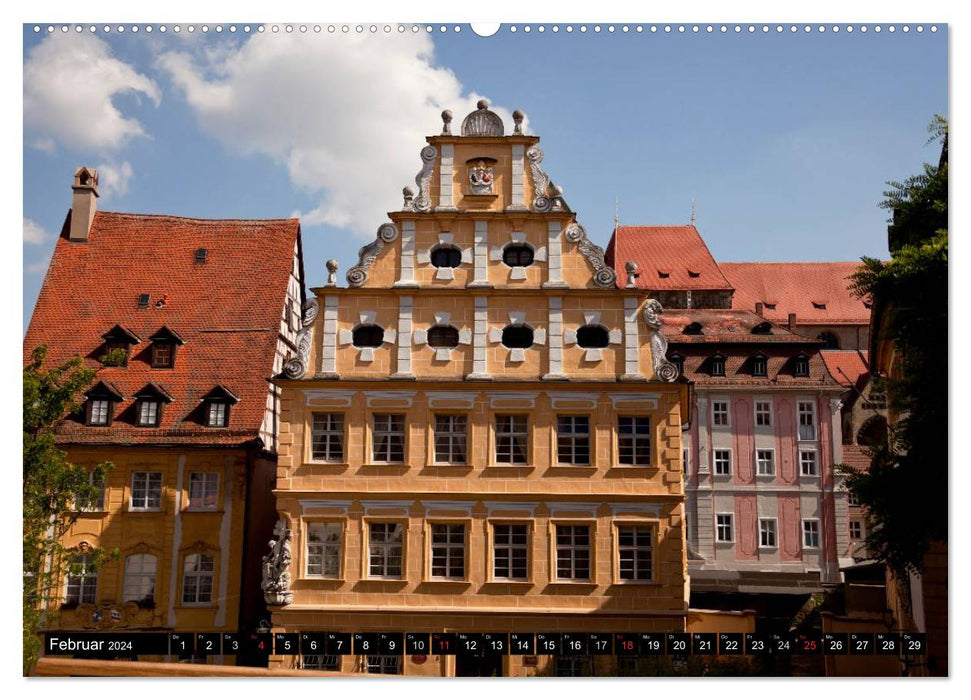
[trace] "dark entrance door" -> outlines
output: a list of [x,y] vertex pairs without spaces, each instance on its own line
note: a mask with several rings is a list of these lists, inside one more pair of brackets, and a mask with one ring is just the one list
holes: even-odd
[[494,654],[459,652],[456,656],[456,677],[487,677],[503,675],[503,657],[498,654]]

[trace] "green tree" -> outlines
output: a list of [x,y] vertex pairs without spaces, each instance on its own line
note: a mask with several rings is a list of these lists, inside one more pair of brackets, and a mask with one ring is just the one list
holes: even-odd
[[[65,575],[78,572],[77,554],[61,545],[61,538],[78,518],[80,508],[97,498],[105,476],[112,467],[110,462],[101,463],[92,469],[71,464],[55,443],[56,430],[66,416],[78,410],[77,396],[92,383],[96,371],[84,366],[81,359],[77,357],[56,368],[44,369],[47,347],[41,346],[33,350],[31,361],[23,369],[23,668],[26,676],[36,661],[40,647],[38,631],[51,621],[60,585]],[[95,568],[111,555],[96,549],[87,552]]]
[[852,279],[852,289],[858,297],[871,299],[875,335],[894,344],[896,369],[886,382],[889,409],[899,416],[887,444],[872,448],[870,470],[860,474],[844,467],[848,487],[866,507],[874,525],[866,543],[875,556],[900,574],[923,568],[923,558],[933,540],[947,540],[948,496],[948,266],[947,206],[948,200],[947,122],[938,115],[929,127],[931,141],[942,144],[938,165],[924,164],[923,172],[902,182],[890,181],[881,206],[894,212],[888,231],[891,254],[889,263],[866,257]]

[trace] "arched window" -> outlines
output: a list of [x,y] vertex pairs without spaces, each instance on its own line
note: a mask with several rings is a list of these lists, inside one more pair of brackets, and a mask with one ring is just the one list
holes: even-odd
[[133,554],[125,558],[125,573],[123,595],[123,603],[134,602],[143,607],[154,607],[154,601],[157,559],[153,554]]
[[607,329],[599,325],[588,325],[578,328],[577,333],[577,344],[582,348],[606,348],[609,344],[609,333]]
[[695,321],[685,326],[681,332],[685,335],[702,335],[702,323]]
[[427,343],[430,347],[437,348],[455,348],[459,343],[459,333],[457,329],[452,326],[436,326],[429,329],[427,335]]
[[444,245],[436,248],[432,251],[430,257],[432,265],[437,268],[457,268],[461,263],[461,252],[456,246]]
[[757,335],[771,335],[771,325],[768,321],[764,321],[755,325],[752,329],[751,333]]
[[511,325],[504,328],[502,334],[502,344],[507,348],[519,348],[526,349],[532,346],[534,338],[534,332],[529,326],[515,326]]
[[857,444],[862,446],[873,447],[883,446],[887,444],[889,439],[887,419],[881,415],[875,415],[867,419],[861,427],[857,434]]
[[532,248],[526,245],[508,245],[503,250],[503,262],[510,267],[524,267],[532,265],[534,258],[534,253]]
[[840,342],[838,337],[836,334],[829,331],[823,331],[816,338],[824,343],[824,349],[829,349],[838,350],[840,347]]
[[358,348],[373,348],[380,347],[384,341],[384,330],[381,326],[375,325],[362,325],[354,329],[352,339],[353,345]]

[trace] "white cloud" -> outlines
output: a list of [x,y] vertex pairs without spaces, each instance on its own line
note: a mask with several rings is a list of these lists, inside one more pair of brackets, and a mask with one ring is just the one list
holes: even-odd
[[24,268],[25,273],[32,274],[45,273],[49,265],[49,258],[45,258],[44,260],[26,265]]
[[132,66],[112,56],[108,44],[95,36],[71,33],[50,35],[29,51],[24,67],[24,118],[25,140],[43,150],[52,150],[55,142],[78,150],[117,148],[133,137],[146,135],[142,125],[134,118],[125,116],[112,102],[117,94],[129,93],[146,96],[158,107],[162,95],[155,83]]
[[45,243],[50,238],[49,234],[45,231],[41,225],[31,219],[23,217],[23,243],[38,245]]
[[129,188],[129,183],[133,175],[133,168],[127,160],[121,163],[104,163],[97,166],[99,181],[99,195],[102,200],[107,200],[116,195],[120,196],[126,194]]
[[[432,65],[433,44],[429,36],[327,36],[295,34],[251,37],[238,46],[227,43],[205,53],[168,52],[159,57],[159,63],[185,95],[203,129],[219,139],[227,149],[245,155],[266,154],[286,168],[292,183],[322,197],[317,207],[301,216],[305,224],[325,223],[370,236],[390,211],[402,207],[401,188],[412,183],[421,166],[419,154],[427,135],[441,132],[441,110],[448,108],[454,112],[453,132],[459,131],[463,117],[474,108],[480,96],[466,92],[452,71]],[[506,124],[507,133],[513,129],[510,110],[493,107]]]

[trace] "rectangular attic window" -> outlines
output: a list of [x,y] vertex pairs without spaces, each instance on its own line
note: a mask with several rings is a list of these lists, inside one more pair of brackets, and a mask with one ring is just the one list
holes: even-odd
[[208,249],[206,248],[200,248],[195,251],[195,261],[203,263],[207,261]]
[[138,308],[148,308],[149,303],[150,299],[150,294],[146,293],[141,293],[143,294],[139,294],[137,302],[138,304]]

